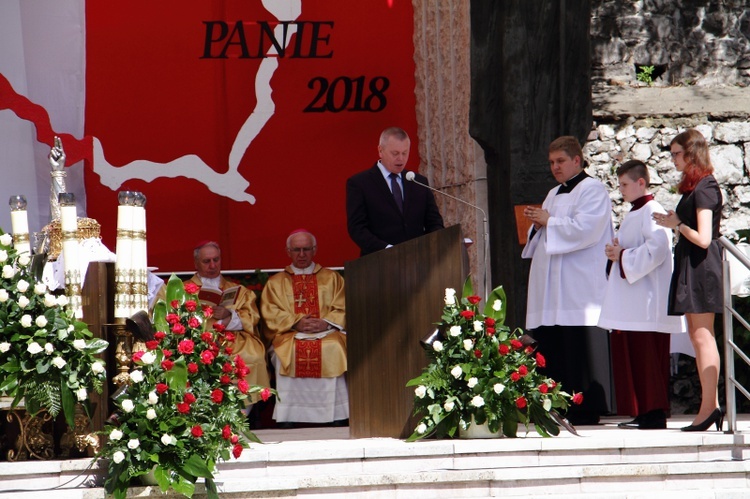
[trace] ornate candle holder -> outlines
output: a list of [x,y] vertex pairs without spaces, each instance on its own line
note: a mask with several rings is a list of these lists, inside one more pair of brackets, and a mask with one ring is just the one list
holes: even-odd
[[108,325],[111,329],[115,337],[115,358],[117,365],[117,373],[112,380],[115,385],[120,386],[128,384],[130,379],[129,374],[132,357],[132,334],[126,329],[126,317],[115,318],[115,323]]
[[11,212],[11,223],[13,235],[13,244],[18,253],[26,253],[30,255],[30,244],[28,223],[27,210],[27,201],[24,195],[15,195],[10,197],[9,203]]

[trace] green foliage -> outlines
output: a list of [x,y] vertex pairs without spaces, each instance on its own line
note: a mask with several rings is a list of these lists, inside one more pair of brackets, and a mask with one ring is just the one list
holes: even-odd
[[571,396],[562,391],[562,386],[540,372],[546,364],[545,358],[521,342],[523,330],[512,330],[504,324],[506,316],[506,295],[501,286],[493,290],[482,313],[477,310],[481,298],[473,294],[471,281],[467,279],[460,300],[453,289],[446,289],[445,304],[438,328],[441,336],[426,350],[431,361],[421,374],[408,382],[407,386],[415,387],[414,414],[422,417],[409,441],[434,435],[439,438],[455,436],[460,429],[466,429],[471,423],[486,424],[492,432],[501,430],[508,436],[515,436],[519,423],[527,425],[534,423],[536,431],[543,436],[558,435],[559,429],[548,413],[553,408],[566,409]]
[[653,73],[656,67],[652,65],[648,66],[644,65],[639,65],[638,68],[637,75],[636,73],[637,80],[645,83],[649,85],[649,86],[653,84]]

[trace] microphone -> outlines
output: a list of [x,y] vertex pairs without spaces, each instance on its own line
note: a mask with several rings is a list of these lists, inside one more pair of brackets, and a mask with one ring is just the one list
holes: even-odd
[[406,180],[414,183],[454,200],[480,211],[483,217],[483,227],[484,231],[483,235],[484,243],[484,275],[485,301],[489,299],[489,289],[488,268],[489,241],[488,220],[486,212],[480,207],[472,204],[466,201],[446,193],[416,180],[414,171],[406,171],[405,176]]

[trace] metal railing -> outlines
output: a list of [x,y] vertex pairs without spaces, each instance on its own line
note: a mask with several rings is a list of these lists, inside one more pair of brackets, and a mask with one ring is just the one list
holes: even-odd
[[727,252],[731,253],[741,264],[750,270],[750,258],[723,235],[719,240],[724,249],[723,256],[723,273],[724,307],[725,311],[723,315],[724,339],[726,410],[726,415],[728,426],[728,433],[737,433],[737,418],[735,388],[741,392],[750,401],[750,392],[738,382],[735,376],[735,353],[750,367],[750,358],[734,343],[734,320],[736,319],[746,330],[750,331],[750,325],[736,310],[733,305],[733,301],[729,260],[727,256]]

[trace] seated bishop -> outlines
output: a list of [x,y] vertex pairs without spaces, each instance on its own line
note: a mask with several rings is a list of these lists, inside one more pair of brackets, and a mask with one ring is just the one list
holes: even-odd
[[344,424],[349,417],[348,396],[345,378],[347,368],[345,320],[345,302],[344,279],[336,272],[322,267],[313,261],[317,249],[314,235],[303,229],[291,233],[285,247],[292,264],[269,279],[262,292],[261,307],[267,340],[272,343],[271,359],[276,372],[276,388],[278,395],[273,415],[274,419],[285,426],[295,422]]
[[[245,287],[229,281],[221,275],[221,250],[217,242],[203,241],[194,248],[194,260],[196,272],[189,280],[201,287],[199,297],[202,303],[210,305],[214,312],[207,325],[209,329],[217,322],[223,324],[226,331],[234,332],[235,338],[232,347],[233,356],[238,353],[249,369],[249,373],[244,379],[251,385],[269,387],[270,383],[266,361],[266,352],[258,328],[260,316],[256,303],[256,294]],[[252,402],[256,402],[259,395],[255,393]]]

